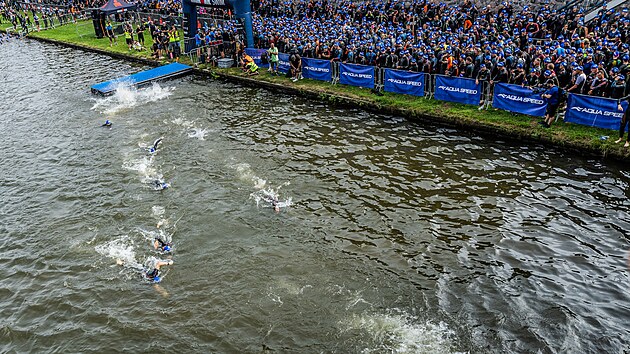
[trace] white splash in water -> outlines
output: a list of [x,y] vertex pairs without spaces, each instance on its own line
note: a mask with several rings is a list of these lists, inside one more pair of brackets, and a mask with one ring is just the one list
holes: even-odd
[[152,209],[152,215],[155,217],[160,217],[164,215],[165,213],[165,208],[161,206],[153,206]]
[[267,295],[273,302],[278,304],[278,306],[282,306],[283,305],[283,301],[281,300],[280,296],[273,293],[268,293]]
[[153,156],[145,156],[138,159],[124,161],[122,167],[125,169],[138,172],[140,174],[147,177],[158,174],[156,170],[153,166]]
[[182,119],[184,118],[179,117],[175,119],[174,119],[171,121],[172,123],[183,127],[188,129],[192,127],[193,126],[193,122]]
[[257,206],[268,207],[272,207],[276,206],[279,208],[284,208],[288,207],[292,205],[292,199],[293,198],[289,197],[284,200],[281,200],[278,190],[275,190],[269,187],[269,188],[259,190],[250,194],[250,198],[255,200]]
[[160,100],[169,97],[174,89],[171,87],[162,88],[158,83],[154,83],[149,87],[139,90],[131,86],[124,82],[120,82],[116,84],[116,92],[111,96],[97,99],[96,103],[93,105],[92,110],[98,110],[105,114],[111,114],[143,104]]
[[206,129],[198,128],[193,128],[193,130],[187,134],[191,138],[196,138],[200,140],[204,140],[206,133],[207,135],[207,131]]
[[142,268],[142,265],[136,261],[136,257],[134,243],[132,239],[126,235],[111,240],[103,244],[95,246],[96,252],[102,255],[116,260],[120,264],[124,265],[131,268]]
[[363,349],[361,353],[416,353],[433,354],[452,353],[454,332],[443,322],[436,324],[428,321],[424,322],[415,317],[404,313],[392,314],[368,314],[354,315],[350,318],[339,322],[341,332],[357,332],[365,335],[365,340],[361,339],[363,343],[369,343],[367,347]]
[[140,175],[141,182],[147,184],[152,188],[156,190],[161,190],[165,188],[161,184],[166,183],[170,188],[170,183],[167,183],[164,179],[163,175],[160,173],[153,167],[154,155],[149,156],[145,156],[141,158],[124,161],[122,167],[128,170],[135,171]]
[[252,183],[256,189],[260,189],[264,188],[266,184],[266,180],[262,179],[255,175],[251,169],[250,165],[246,163],[239,163],[228,167],[235,169],[237,173],[239,178],[243,181],[248,183]]
[[153,231],[151,230],[147,230],[140,228],[138,230],[143,236],[146,240],[151,241],[151,245],[153,245],[153,241],[157,238],[165,242],[172,242],[172,236],[166,232],[162,229],[158,229]]

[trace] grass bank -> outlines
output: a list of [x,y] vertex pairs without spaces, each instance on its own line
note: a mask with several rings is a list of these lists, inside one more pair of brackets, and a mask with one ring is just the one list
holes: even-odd
[[[410,119],[457,127],[491,137],[497,136],[556,146],[566,149],[618,159],[630,159],[630,149],[623,148],[623,144],[614,144],[617,137],[616,131],[583,126],[559,121],[549,129],[539,127],[537,118],[492,109],[479,111],[476,106],[458,104],[386,92],[381,96],[374,95],[371,91],[366,89],[311,80],[292,81],[283,77],[271,76],[264,71],[259,75],[251,78],[243,76],[238,68],[222,69],[208,67],[201,65],[197,71],[202,74],[251,85],[261,86],[323,100],[335,104],[358,106],[370,110],[404,116]],[[158,64],[150,55],[148,50],[140,51],[128,50],[123,38],[119,38],[116,45],[111,46],[107,38],[95,39],[91,21],[82,21],[75,24],[70,24],[45,31],[29,33],[29,37],[112,55],[121,58],[127,58],[153,64]],[[145,35],[146,47],[150,47],[152,43],[149,35]],[[182,57],[180,62],[187,63],[188,57]]]

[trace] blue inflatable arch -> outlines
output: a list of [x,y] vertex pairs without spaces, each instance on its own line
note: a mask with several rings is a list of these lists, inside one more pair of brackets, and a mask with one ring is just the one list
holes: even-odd
[[[232,9],[236,17],[241,20],[244,27],[247,47],[254,47],[253,39],[252,24],[251,8],[249,0],[183,0],[182,8],[184,17],[183,22],[184,38],[193,38],[197,31],[197,6],[206,7],[225,8]],[[188,52],[194,49],[194,42],[190,41],[186,41],[185,51]]]

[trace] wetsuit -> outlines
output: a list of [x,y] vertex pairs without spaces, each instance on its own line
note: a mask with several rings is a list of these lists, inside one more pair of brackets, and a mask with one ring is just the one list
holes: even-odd
[[160,273],[159,269],[155,268],[151,268],[153,269],[146,271],[145,276],[146,274],[147,279],[154,282],[158,282],[162,279],[160,277]]
[[153,180],[151,184],[156,190],[160,190],[165,189],[169,187],[168,183],[160,181],[161,180]]
[[[619,138],[622,139],[626,128],[626,126],[628,123],[628,109],[626,109],[620,123],[619,134]],[[619,106],[623,100],[628,100],[630,103],[630,95],[628,95],[617,99],[617,105]],[[630,134],[627,139],[627,141],[630,140]]]
[[171,251],[172,243],[170,242],[166,242],[162,240],[158,237],[157,237],[154,239],[158,242],[160,250],[167,252]]
[[158,138],[154,143],[153,146],[152,151],[156,151],[158,147],[162,140],[162,138]]

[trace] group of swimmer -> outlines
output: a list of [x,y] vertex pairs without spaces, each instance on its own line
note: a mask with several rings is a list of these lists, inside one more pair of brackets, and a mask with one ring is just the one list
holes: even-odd
[[[174,264],[172,259],[164,260],[159,260],[154,258],[151,266],[145,271],[145,275],[148,280],[154,283],[159,283],[162,278],[160,270],[161,266]],[[162,254],[171,254],[173,250],[173,245],[171,241],[163,240],[159,235],[153,239],[153,246],[154,250],[159,252]],[[166,182],[159,179],[155,179],[150,182],[154,190],[163,190],[171,186]],[[153,145],[147,150],[151,154],[157,153],[159,146],[164,138],[160,137],[154,141]],[[158,222],[157,226],[158,230],[162,226],[162,222]]]
[[[162,255],[168,255],[166,259],[159,259],[154,256],[150,257],[145,264],[140,270],[143,277],[157,287],[157,283],[161,282],[163,278],[160,268],[173,264],[172,255],[174,246],[167,234],[160,228],[166,222],[162,220],[157,224],[158,236],[154,237],[152,241],[153,250]],[[262,199],[272,207],[276,213],[280,212],[281,203],[275,193],[264,191]],[[150,180],[149,183],[154,190],[163,190],[169,188],[170,184],[158,178]],[[147,150],[150,155],[156,154],[164,138],[160,137],[154,141],[152,145]],[[114,124],[108,119],[100,126],[111,129]],[[118,264],[124,264],[120,260]]]
[[[161,260],[154,257],[150,258],[149,266],[143,270],[145,278],[149,281],[153,283],[158,283],[162,280],[161,267],[167,265],[171,265],[175,262],[171,259]],[[163,240],[160,236],[156,236],[153,241],[153,249],[158,252],[162,254],[167,254],[171,255],[173,251],[173,244],[171,241]],[[161,224],[159,222],[157,226],[159,228]]]
[[[160,283],[163,277],[161,271],[161,267],[173,264],[175,262],[171,259],[162,260],[155,257],[150,257],[146,262],[144,267],[140,269],[141,273],[145,279],[154,284]],[[152,241],[153,250],[163,255],[168,254],[171,258],[173,250],[173,243],[166,236],[164,232],[160,232]],[[160,179],[152,179],[150,185],[156,190],[163,190],[168,188],[171,185]],[[153,145],[148,148],[148,154],[156,154],[163,139],[162,136],[154,141]],[[108,118],[101,126],[112,129],[113,123]],[[157,225],[158,230],[165,223],[161,220]],[[124,262],[119,260],[118,263],[122,265]]]
[[[158,178],[149,181],[150,186],[155,190],[163,190],[169,188],[170,184]],[[156,139],[151,147],[149,147],[148,152],[151,154],[155,154],[158,150],[159,146],[163,139],[161,136],[160,138]],[[109,119],[105,119],[107,120],[100,126],[112,129],[113,123]]]

